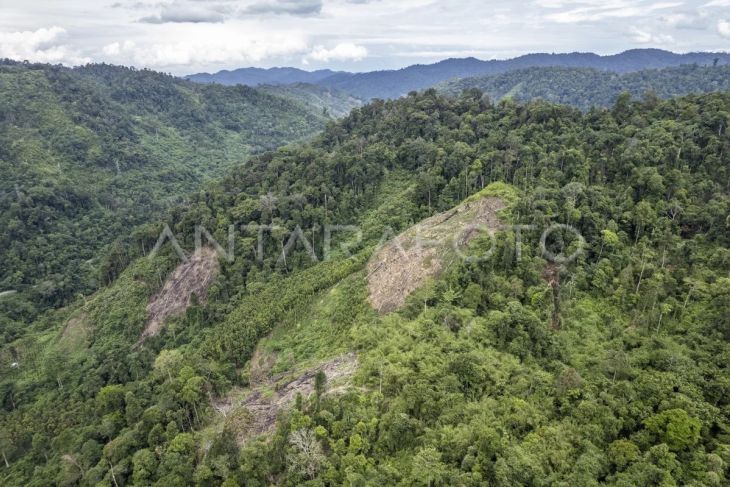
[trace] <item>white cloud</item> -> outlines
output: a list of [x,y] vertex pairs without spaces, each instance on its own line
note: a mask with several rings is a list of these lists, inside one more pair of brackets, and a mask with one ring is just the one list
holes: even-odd
[[124,53],[129,53],[133,52],[136,45],[133,41],[128,40],[121,43],[117,42],[104,46],[102,50],[104,54],[108,56],[115,57],[120,55]]
[[359,61],[367,57],[368,52],[365,47],[351,43],[340,43],[330,50],[320,45],[316,46],[308,55],[304,57],[303,61],[306,65],[311,61],[323,62],[326,63],[332,61]]
[[717,30],[718,32],[722,37],[730,39],[730,22],[726,20],[719,20],[717,26]]
[[190,40],[153,43],[154,44],[138,44],[130,40],[108,44],[103,49],[104,54],[113,62],[143,66],[153,66],[159,68],[171,68],[195,65],[241,65],[255,63],[278,56],[300,55],[307,52],[307,43],[301,36],[271,33],[267,35],[245,35],[234,32],[225,32],[221,35],[205,35],[205,32],[214,31],[212,26],[200,31],[198,35],[190,35]]
[[549,14],[544,17],[548,20],[559,23],[597,22],[607,19],[638,17],[649,14],[654,11],[669,9],[684,5],[680,2],[660,2],[637,6],[635,2],[628,2],[621,0],[616,0],[611,2],[607,1],[600,5],[584,6],[561,12]]
[[636,42],[642,44],[663,44],[672,43],[675,41],[671,35],[663,34],[654,34],[650,32],[640,29],[636,27],[632,27],[630,31],[632,39]]
[[53,26],[49,28],[41,28],[34,31],[28,31],[4,33],[0,32],[0,58],[7,58],[35,62],[72,65],[78,65],[90,62],[90,58],[84,56],[60,42],[66,33],[65,29],[57,26]]
[[661,20],[666,23],[670,27],[680,29],[690,29],[703,30],[708,28],[710,19],[708,13],[701,11],[694,13],[681,12],[679,13],[672,13],[662,16]]

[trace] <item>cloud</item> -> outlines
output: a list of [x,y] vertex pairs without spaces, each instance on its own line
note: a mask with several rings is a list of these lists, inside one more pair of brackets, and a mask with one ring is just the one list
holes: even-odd
[[663,34],[654,34],[650,32],[640,29],[636,27],[632,27],[630,31],[632,39],[636,42],[642,44],[663,44],[672,43],[675,41],[671,35]]
[[695,13],[673,13],[662,16],[660,19],[670,27],[678,29],[703,30],[707,29],[710,24],[710,20],[709,15],[705,12],[699,12]]
[[730,39],[730,21],[724,20],[719,20],[717,24],[717,30],[720,35],[722,37]]
[[359,61],[367,57],[368,52],[366,48],[352,43],[340,43],[330,50],[320,45],[315,47],[308,55],[303,58],[303,62],[307,64],[312,61],[322,62],[339,61]]
[[323,5],[321,0],[266,0],[249,5],[243,12],[245,14],[254,14],[259,15],[263,14],[307,16],[315,15],[320,13]]
[[660,2],[639,6],[634,3],[619,0],[614,2],[607,1],[600,5],[584,6],[561,12],[549,14],[545,16],[546,19],[558,23],[568,23],[595,22],[612,18],[620,18],[639,17],[644,16],[658,10],[662,10],[677,7],[683,4],[679,2]]
[[177,2],[172,4],[163,6],[159,14],[142,18],[139,22],[153,24],[176,23],[219,23],[225,21],[226,17],[223,13],[229,13],[227,8],[216,6],[201,6]]
[[4,33],[0,32],[0,58],[8,58],[18,60],[25,60],[33,62],[50,63],[54,64],[59,63],[69,65],[79,65],[88,63],[92,60],[60,42],[66,33],[66,29],[56,26],[48,28],[43,28],[33,31],[28,31]]
[[307,51],[307,43],[301,37],[284,34],[273,34],[248,36],[235,32],[230,35],[214,36],[201,32],[196,35],[191,35],[189,41],[167,42],[140,45],[130,40],[112,43],[104,46],[103,51],[109,61],[140,66],[153,66],[159,68],[170,68],[195,65],[201,66],[226,65],[238,65],[256,63],[273,57],[299,55]]
[[121,43],[117,42],[107,45],[103,47],[102,52],[106,55],[112,57],[118,56],[124,53],[128,53],[133,52],[136,45],[133,41],[128,40]]
[[579,0],[534,0],[533,3],[539,7],[553,9],[557,9],[564,8],[568,6],[583,5],[591,4],[597,6],[605,5],[608,2],[596,0],[592,1],[586,0],[583,1]]
[[[152,4],[152,6],[160,8],[159,13],[141,18],[139,22],[151,24],[182,23],[222,23],[229,19],[242,18],[255,15],[273,15],[312,16],[320,13],[323,5],[321,0],[258,0],[244,7],[238,7],[235,2],[227,0],[220,0],[216,2],[205,0],[169,0],[169,3]],[[145,8],[151,5],[131,4],[129,8]]]

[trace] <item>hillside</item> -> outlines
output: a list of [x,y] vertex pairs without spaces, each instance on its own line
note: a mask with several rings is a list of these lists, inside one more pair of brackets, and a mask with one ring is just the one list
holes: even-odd
[[[282,71],[280,67],[266,72],[266,84],[285,84],[302,81],[340,90],[363,100],[398,98],[412,91],[425,89],[453,79],[501,74],[516,70],[534,67],[564,67],[587,68],[618,73],[623,73],[691,64],[712,65],[716,59],[719,65],[730,65],[730,54],[709,52],[678,54],[657,49],[635,49],[612,55],[602,56],[591,53],[570,53],[556,54],[540,53],[530,54],[506,60],[479,60],[474,58],[448,59],[431,65],[414,65],[401,69],[359,73],[342,72],[329,74],[319,71],[292,78],[289,71],[300,72],[292,67]],[[258,84],[262,81],[244,76],[239,78],[231,77],[227,71],[203,77],[196,75],[189,78],[196,81],[222,83]]]
[[185,200],[203,181],[220,176],[252,155],[307,137],[321,129],[330,118],[322,114],[322,108],[245,87],[202,86],[153,72],[95,64],[73,70],[54,66],[4,62],[0,64],[0,225],[5,229],[0,236],[0,291],[18,291],[11,299],[0,303],[0,314],[21,321],[48,307],[66,304],[115,277],[121,269],[110,259],[101,259],[105,255],[126,253],[124,246],[108,247],[114,240],[128,238],[134,227],[160,217],[162,211]]
[[[229,251],[226,241],[232,224],[234,258],[212,263],[201,254],[183,263],[168,241],[157,254],[133,260],[112,283],[92,296],[47,314],[2,344],[0,446],[5,467],[0,473],[3,485],[547,485],[724,485],[730,477],[730,407],[727,368],[730,334],[730,172],[730,94],[636,101],[621,98],[611,110],[586,112],[545,102],[491,104],[477,92],[448,99],[430,90],[394,101],[378,101],[359,108],[308,143],[257,156],[170,211],[165,221],[188,254],[193,253],[196,225],[202,225]],[[383,242],[394,248],[422,232],[427,241],[438,240],[435,254],[407,262],[433,270],[400,302],[378,314],[370,299]],[[171,311],[186,303],[187,309],[160,322],[155,334],[144,333],[174,288],[187,290],[172,301]],[[152,249],[163,223],[132,233],[129,249]],[[441,252],[450,220],[461,247]],[[185,274],[199,275],[207,290],[185,282]],[[330,240],[325,225],[342,225]],[[469,222],[487,225],[477,236]]]
[[306,107],[316,113],[336,118],[340,118],[349,114],[352,109],[363,105],[362,100],[339,90],[319,86],[314,84],[300,83],[295,83],[284,85],[259,85],[257,90],[270,94],[283,97],[303,103]]
[[650,93],[663,99],[695,93],[730,91],[730,66],[705,67],[696,65],[687,65],[657,70],[651,69],[622,74],[583,68],[533,68],[511,71],[502,75],[467,78],[448,82],[436,87],[439,91],[455,96],[468,89],[479,89],[496,101],[506,98],[524,101],[538,99],[574,106],[582,110],[587,110],[594,106],[607,108],[613,106],[621,93],[628,93],[635,98],[640,98]]

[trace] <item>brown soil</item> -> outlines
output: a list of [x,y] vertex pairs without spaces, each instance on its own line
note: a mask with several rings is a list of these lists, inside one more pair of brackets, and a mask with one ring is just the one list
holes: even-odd
[[213,401],[214,408],[226,417],[226,426],[234,431],[240,444],[258,436],[273,432],[278,414],[293,405],[299,393],[305,399],[313,394],[316,374],[322,370],[326,376],[326,394],[340,392],[349,388],[348,381],[357,369],[357,357],[353,354],[346,354],[309,369],[298,375],[287,373],[272,377],[243,394],[235,394]]
[[369,300],[373,307],[380,313],[392,312],[402,307],[409,295],[442,270],[447,260],[454,257],[457,251],[462,250],[485,229],[492,235],[501,225],[497,213],[506,206],[500,198],[486,197],[463,204],[453,209],[426,219],[385,244],[368,262],[368,278]]
[[214,249],[208,247],[204,247],[195,251],[188,261],[181,264],[171,274],[161,291],[155,296],[147,307],[147,311],[149,316],[147,325],[140,339],[140,343],[147,338],[158,334],[164,323],[169,317],[182,314],[189,306],[193,295],[197,296],[201,303],[207,299],[207,290],[217,276],[219,269],[218,255]]

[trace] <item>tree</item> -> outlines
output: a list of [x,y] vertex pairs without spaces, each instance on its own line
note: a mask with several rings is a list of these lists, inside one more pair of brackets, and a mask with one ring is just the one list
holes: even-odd
[[623,470],[630,464],[639,459],[641,453],[639,449],[635,444],[628,440],[616,440],[610,444],[608,451],[609,460],[615,465],[618,470]]
[[414,481],[415,485],[420,485],[429,487],[433,486],[446,485],[448,470],[446,466],[441,461],[441,455],[435,448],[427,447],[417,452],[413,459],[410,477]]
[[322,451],[322,448],[313,431],[308,429],[300,429],[290,434],[289,443],[292,447],[292,451],[287,457],[288,470],[295,475],[300,476],[309,480],[314,479],[317,474],[325,463],[326,459]]
[[677,452],[688,448],[694,445],[699,441],[700,437],[701,424],[699,420],[690,417],[684,409],[672,409],[664,411],[649,418],[644,422],[646,429],[655,435],[663,443],[667,444],[671,450]]

